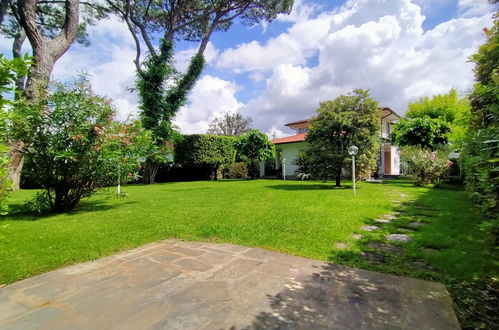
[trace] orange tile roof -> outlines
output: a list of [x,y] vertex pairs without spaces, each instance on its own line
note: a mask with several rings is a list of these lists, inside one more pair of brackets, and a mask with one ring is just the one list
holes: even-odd
[[277,139],[276,139],[269,141],[275,144],[280,144],[297,142],[301,142],[305,141],[305,140],[307,133],[302,133],[291,136]]

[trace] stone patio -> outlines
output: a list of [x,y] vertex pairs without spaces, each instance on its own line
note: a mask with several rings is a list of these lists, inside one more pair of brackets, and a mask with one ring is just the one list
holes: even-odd
[[351,268],[264,250],[233,245],[167,240],[101,259],[56,270],[0,288],[0,329],[276,329],[459,329],[448,292],[441,284]]

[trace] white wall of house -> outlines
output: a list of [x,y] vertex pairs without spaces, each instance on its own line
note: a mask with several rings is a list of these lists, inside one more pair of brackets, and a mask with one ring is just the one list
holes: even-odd
[[281,157],[283,158],[279,160],[281,167],[282,165],[282,159],[286,159],[285,160],[285,171],[286,177],[290,177],[295,176],[295,172],[298,168],[298,166],[294,164],[294,162],[300,150],[305,150],[309,147],[307,142],[296,142],[294,143],[280,144],[276,145],[276,150],[282,150]]
[[395,146],[392,146],[391,149],[391,155],[392,159],[391,164],[392,164],[391,173],[393,175],[399,175],[400,173],[400,155],[399,148]]
[[[382,176],[385,175],[400,175],[400,152],[398,147],[394,146],[389,143],[384,143],[381,148],[378,170],[378,175]],[[388,155],[389,159],[386,159]]]

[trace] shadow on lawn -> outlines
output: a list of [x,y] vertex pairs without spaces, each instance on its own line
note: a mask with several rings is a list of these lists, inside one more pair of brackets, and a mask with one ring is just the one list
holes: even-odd
[[332,184],[290,184],[288,185],[272,185],[264,186],[264,188],[267,188],[279,190],[287,190],[291,191],[308,190],[337,190],[352,189],[352,186],[348,185],[344,185],[340,187],[336,187]]
[[9,212],[6,216],[0,217],[0,221],[35,221],[54,216],[61,215],[65,215],[69,216],[86,212],[97,212],[106,211],[120,207],[124,205],[137,204],[137,201],[132,201],[124,202],[117,204],[111,204],[107,202],[107,199],[103,200],[99,200],[89,201],[85,200],[80,202],[75,209],[67,213],[57,214],[49,211],[39,214],[27,210],[23,204],[17,204],[9,205]]

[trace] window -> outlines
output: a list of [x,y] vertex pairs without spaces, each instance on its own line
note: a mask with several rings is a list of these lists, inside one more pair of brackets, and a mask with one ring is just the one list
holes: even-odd
[[306,133],[308,132],[308,128],[298,128],[298,134]]

